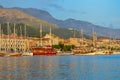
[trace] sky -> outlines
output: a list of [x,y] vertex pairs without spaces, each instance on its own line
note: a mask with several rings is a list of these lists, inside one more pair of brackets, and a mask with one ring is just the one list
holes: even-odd
[[72,18],[78,20],[87,21],[97,25],[99,25],[112,28],[120,28],[120,0],[0,0],[0,5],[1,5],[8,8],[14,7],[29,8],[34,8],[41,9],[47,11],[55,18],[61,20],[65,20],[69,18]]

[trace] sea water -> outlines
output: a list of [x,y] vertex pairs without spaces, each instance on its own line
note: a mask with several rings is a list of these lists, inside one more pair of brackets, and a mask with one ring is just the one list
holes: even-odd
[[104,55],[102,56],[34,56],[16,57],[0,57],[0,80],[120,80],[120,55]]

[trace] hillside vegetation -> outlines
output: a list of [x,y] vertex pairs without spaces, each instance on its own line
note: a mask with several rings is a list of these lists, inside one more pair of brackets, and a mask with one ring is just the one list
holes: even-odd
[[10,23],[11,31],[11,32],[13,31],[12,27],[13,29],[13,25],[15,22],[17,29],[17,33],[20,34],[20,25],[22,28],[22,32],[24,35],[24,27],[26,24],[27,28],[27,35],[30,36],[35,37],[39,37],[40,33],[39,30],[40,32],[40,27],[41,23],[43,27],[43,35],[46,35],[44,34],[49,33],[50,26],[52,29],[52,33],[53,33],[62,38],[78,37],[80,37],[80,32],[76,30],[75,31],[75,32],[76,33],[74,37],[73,34],[74,36],[73,30],[69,30],[68,28],[63,28],[59,27],[56,25],[40,19],[34,17],[28,14],[23,12],[24,11],[20,11],[16,9],[12,9],[0,8],[0,24],[2,24],[3,31],[6,35],[7,33],[7,25],[8,21]]
[[15,23],[22,23],[26,24],[35,28],[39,28],[39,27],[41,23],[44,27],[45,28],[47,29],[49,27],[56,28],[58,27],[53,24],[49,23],[46,21],[39,19],[36,18],[23,12],[16,9],[0,9],[0,22],[3,23],[8,23],[6,22]]

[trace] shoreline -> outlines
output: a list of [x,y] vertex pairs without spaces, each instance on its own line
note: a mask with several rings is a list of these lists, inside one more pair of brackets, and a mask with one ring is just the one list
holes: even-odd
[[80,54],[73,54],[76,56],[93,56],[106,55],[113,55],[120,54],[120,52],[115,52],[112,54],[106,54],[102,52],[95,52],[93,53]]
[[[66,53],[68,52],[62,52],[64,53],[60,53],[53,56],[95,56],[108,55],[115,55],[120,54],[120,52],[113,52],[113,54],[108,54],[101,52],[96,52],[83,54],[78,53],[80,54],[75,54],[72,52]],[[6,55],[0,57],[6,57],[4,56],[10,57]],[[24,55],[20,56],[18,57],[24,57],[22,56]],[[45,56],[47,56],[46,54]],[[51,54],[51,56],[52,56],[52,55]]]

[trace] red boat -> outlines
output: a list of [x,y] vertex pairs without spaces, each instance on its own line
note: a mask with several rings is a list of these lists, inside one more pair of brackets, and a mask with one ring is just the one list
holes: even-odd
[[44,47],[40,47],[32,48],[33,56],[37,56],[44,55],[49,56],[56,55],[57,54],[57,50],[56,52],[51,46],[48,46]]

